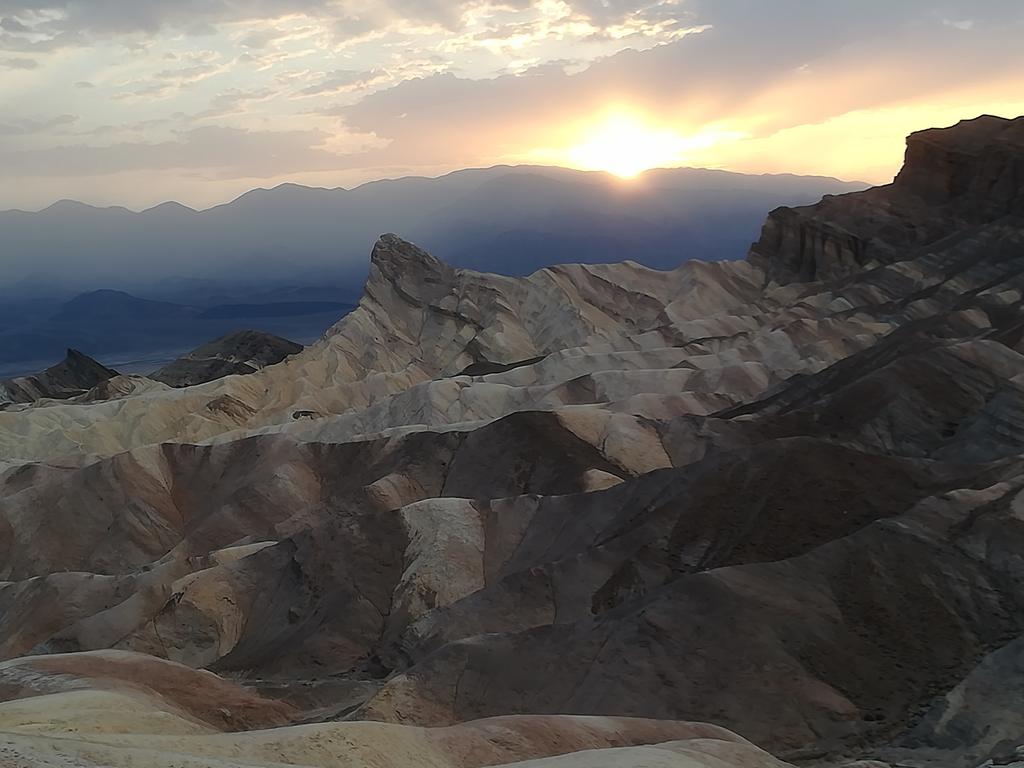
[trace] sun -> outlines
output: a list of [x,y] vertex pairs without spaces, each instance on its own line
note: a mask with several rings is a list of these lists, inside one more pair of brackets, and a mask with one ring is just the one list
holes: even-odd
[[708,129],[696,135],[685,136],[671,130],[655,128],[639,116],[630,112],[621,111],[608,114],[587,126],[581,142],[564,151],[564,163],[583,170],[600,170],[628,179],[654,168],[679,166],[686,163],[694,152],[722,142],[743,137],[740,133]]
[[575,167],[587,170],[603,170],[624,178],[632,178],[647,170],[660,166],[677,164],[680,152],[681,137],[671,132],[652,129],[636,116],[621,113],[608,116],[594,127],[581,143],[570,148],[567,153],[567,160]]

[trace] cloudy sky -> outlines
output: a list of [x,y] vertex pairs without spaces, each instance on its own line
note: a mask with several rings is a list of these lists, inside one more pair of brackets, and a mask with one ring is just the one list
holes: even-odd
[[200,208],[226,200],[250,188],[288,181],[346,187],[369,179],[506,163],[548,163],[629,173],[654,165],[696,165],[752,172],[818,173],[874,182],[889,180],[898,167],[906,132],[984,113],[1024,115],[1024,2],[1007,0],[0,0],[0,208],[37,209],[63,197],[139,209],[172,198]]

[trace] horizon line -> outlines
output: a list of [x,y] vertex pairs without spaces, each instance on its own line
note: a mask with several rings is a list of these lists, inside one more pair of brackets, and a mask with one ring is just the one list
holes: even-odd
[[63,204],[70,204],[97,211],[123,211],[136,215],[148,213],[164,207],[174,206],[184,209],[191,214],[201,214],[232,205],[251,194],[261,192],[271,192],[289,187],[313,191],[332,192],[354,192],[375,184],[413,180],[438,181],[458,174],[491,171],[501,169],[533,169],[562,171],[587,176],[597,176],[620,183],[625,186],[632,185],[652,173],[671,171],[700,171],[756,178],[793,178],[830,180],[845,184],[862,185],[866,188],[877,185],[860,179],[845,179],[824,174],[772,173],[751,173],[720,168],[696,166],[669,166],[646,169],[634,177],[625,178],[604,170],[571,168],[566,166],[525,163],[500,163],[490,166],[474,166],[456,169],[435,175],[408,174],[399,176],[385,176],[360,183],[350,187],[339,186],[333,187],[308,185],[289,181],[283,181],[271,187],[256,186],[225,201],[198,208],[173,200],[168,200],[143,208],[134,208],[124,205],[97,205],[70,198],[61,198],[41,208],[33,210],[14,208],[0,210],[0,215],[9,214],[38,215]]

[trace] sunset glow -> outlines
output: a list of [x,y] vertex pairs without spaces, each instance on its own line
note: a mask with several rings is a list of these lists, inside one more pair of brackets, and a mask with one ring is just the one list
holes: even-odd
[[804,0],[758,3],[706,0],[640,0],[634,3],[567,0],[349,3],[336,0],[192,3],[71,0],[0,0],[0,208],[40,209],[65,196],[96,204],[144,208],[172,198],[199,208],[225,202],[253,188],[287,182],[332,187],[407,175],[439,175],[462,168],[527,163],[605,171],[629,179],[653,167],[707,167],[749,173],[798,173],[887,183],[900,167],[906,133],[985,113],[1016,115],[1024,111],[1024,20],[1017,4],[988,0],[950,0],[927,11],[928,3],[880,3],[877,19],[858,3],[828,3],[828,12],[805,14]]
[[571,148],[566,155],[567,164],[586,170],[603,170],[625,178],[632,178],[641,172],[655,167],[679,164],[683,142],[682,137],[670,131],[661,131],[650,128],[637,118],[627,114],[617,114],[606,119],[595,127],[592,134],[580,144]]
[[583,170],[605,171],[626,179],[635,177],[646,170],[662,167],[673,167],[690,164],[696,154],[721,144],[737,141],[745,136],[742,132],[707,129],[693,135],[684,135],[667,128],[657,127],[636,114],[626,111],[613,111],[586,125],[581,140],[564,151],[542,151],[538,154],[548,160]]

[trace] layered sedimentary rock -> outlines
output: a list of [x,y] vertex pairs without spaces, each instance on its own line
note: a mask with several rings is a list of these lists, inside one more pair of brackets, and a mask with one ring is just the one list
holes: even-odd
[[[671,273],[659,273],[635,264],[555,267],[521,279],[452,269],[410,244],[387,235],[374,247],[370,277],[361,303],[319,342],[283,363],[247,377],[233,377],[159,397],[30,413],[0,414],[0,447],[11,458],[36,459],[82,453],[106,455],[157,442],[233,439],[242,431],[285,432],[307,439],[312,431],[346,440],[396,429],[470,426],[524,410],[558,410],[571,405],[601,405],[607,422],[621,413],[660,417],[670,413],[707,413],[743,402],[792,375],[816,371],[869,344],[892,326],[851,313],[842,300],[818,313],[760,297],[761,274],[747,263],[688,263]],[[501,364],[501,373],[459,375],[479,364]]]
[[983,116],[948,129],[928,129],[908,137],[905,166],[891,185],[848,195],[829,196],[817,205],[773,210],[750,257],[766,270],[769,278],[783,283],[838,278],[926,253],[931,247],[948,248],[945,239],[976,236],[988,228],[996,235],[1019,236],[1024,207],[1021,176],[1024,172],[1024,119],[1008,120],[992,116]]
[[[1021,224],[1020,121],[985,119],[910,138],[906,167],[894,185],[772,215],[748,262],[689,263],[663,274],[632,264],[554,267],[521,279],[457,270],[394,235],[380,238],[361,304],[314,346],[261,371],[176,390],[142,382],[0,413],[0,653],[12,665],[78,664],[92,652],[162,680],[167,674],[267,717],[308,725],[229,737],[203,729],[233,730],[173,698],[139,705],[141,720],[196,728],[181,753],[216,765],[315,764],[350,759],[458,765],[780,766],[782,761],[972,767],[1019,746],[1024,542],[1024,228]],[[142,760],[135,724],[123,721],[112,736],[70,752],[109,766]],[[11,755],[54,754],[59,717],[39,713],[44,732],[11,736]],[[52,691],[54,706],[92,707],[77,689]],[[775,759],[724,731],[687,724],[711,722],[776,753]],[[820,248],[806,228],[829,234]]]

